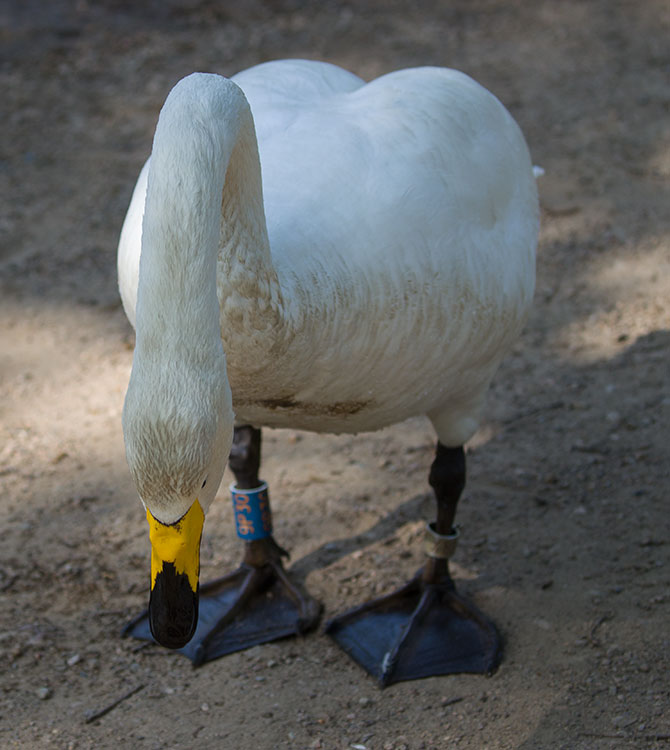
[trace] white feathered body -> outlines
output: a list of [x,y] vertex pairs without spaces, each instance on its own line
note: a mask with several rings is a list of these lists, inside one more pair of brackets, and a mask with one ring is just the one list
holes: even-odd
[[[533,294],[538,217],[537,193],[529,153],[518,126],[497,99],[465,75],[447,69],[423,68],[395,72],[368,83],[332,65],[286,60],[257,66],[232,78],[249,101],[257,136],[263,187],[255,186],[253,129],[243,122],[234,144],[222,155],[189,164],[190,152],[217,135],[203,132],[217,125],[184,122],[189,110],[175,117],[170,136],[164,135],[162,146],[186,154],[181,175],[165,193],[174,204],[164,212],[171,219],[182,210],[180,191],[219,191],[214,200],[221,205],[216,254],[216,283],[221,337],[237,423],[338,432],[370,431],[421,413],[430,416],[444,445],[461,445],[476,429],[487,385],[525,322]],[[119,251],[120,290],[128,318],[135,324],[141,238],[149,162],[140,176],[124,226]],[[205,248],[183,242],[161,259],[157,248],[146,262],[146,287],[155,279],[163,298],[173,294],[175,308],[187,308],[198,292],[194,282],[182,287],[164,277],[181,273],[169,254],[183,253],[195,269]],[[197,336],[197,316],[188,313],[165,323],[164,339]],[[204,78],[191,77],[192,95],[214,96]],[[184,210],[186,226],[201,209],[195,200]],[[166,346],[164,366],[169,367],[170,352],[180,347]],[[161,339],[161,323],[155,323],[154,338]],[[179,121],[188,132],[177,133]],[[150,292],[145,293],[148,317]]]

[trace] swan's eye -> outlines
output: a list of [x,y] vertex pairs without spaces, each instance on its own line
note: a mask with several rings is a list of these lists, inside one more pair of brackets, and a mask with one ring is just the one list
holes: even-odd
[[206,477],[202,484],[201,489],[204,488],[207,482],[207,478]]

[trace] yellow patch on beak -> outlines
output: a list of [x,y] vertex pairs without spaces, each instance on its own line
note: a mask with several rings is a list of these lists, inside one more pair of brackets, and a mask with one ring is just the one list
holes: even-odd
[[192,592],[197,591],[199,576],[199,558],[200,544],[204,522],[204,513],[197,499],[186,514],[173,524],[164,524],[154,518],[147,509],[147,518],[150,528],[150,538],[152,550],[151,561],[151,588],[154,588],[158,574],[162,572],[164,563],[172,563],[177,574],[187,575]]

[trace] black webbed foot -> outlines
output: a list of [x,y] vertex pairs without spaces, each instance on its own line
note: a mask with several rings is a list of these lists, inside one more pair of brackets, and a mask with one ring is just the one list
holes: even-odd
[[454,673],[492,673],[499,663],[501,650],[500,638],[494,624],[465,599],[458,594],[450,578],[437,582],[426,582],[424,569],[407,584],[396,592],[369,602],[329,621],[325,631],[355,660],[384,686],[401,681]]

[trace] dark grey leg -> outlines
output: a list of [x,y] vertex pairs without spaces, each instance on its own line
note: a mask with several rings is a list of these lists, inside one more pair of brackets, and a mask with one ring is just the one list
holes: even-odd
[[235,476],[237,486],[241,489],[253,489],[260,486],[259,473],[261,458],[261,430],[248,425],[235,427],[233,441],[229,458],[229,465]]
[[[427,546],[434,546],[434,556],[430,553],[423,570],[423,580],[427,583],[447,583],[451,581],[448,566],[448,558],[455,550],[457,535],[454,528],[454,520],[459,499],[465,486],[466,476],[466,463],[463,447],[449,448],[438,442],[435,457],[429,473],[429,482],[434,492],[437,505],[436,522],[429,524],[427,535]],[[452,543],[442,542],[441,546],[439,537],[451,537]],[[446,557],[440,556],[445,550],[451,553]]]

